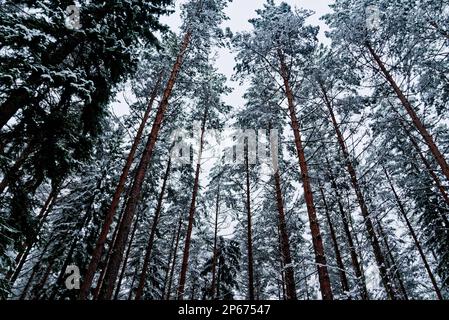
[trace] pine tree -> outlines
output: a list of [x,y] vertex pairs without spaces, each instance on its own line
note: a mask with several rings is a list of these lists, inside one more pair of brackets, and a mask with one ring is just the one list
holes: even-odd
[[240,34],[235,39],[235,46],[239,51],[238,56],[239,64],[237,68],[241,73],[251,73],[264,68],[276,73],[278,78],[280,77],[287,102],[302,179],[314,248],[322,295],[323,299],[332,299],[333,297],[319,223],[316,212],[309,173],[309,169],[304,151],[304,143],[297,114],[294,90],[294,82],[296,69],[305,61],[316,46],[316,39],[317,29],[313,27],[304,25],[304,21],[310,13],[304,11],[292,12],[291,7],[284,3],[279,6],[275,5],[273,1],[268,1],[263,10],[257,11],[259,17],[250,21],[255,29],[253,33]]

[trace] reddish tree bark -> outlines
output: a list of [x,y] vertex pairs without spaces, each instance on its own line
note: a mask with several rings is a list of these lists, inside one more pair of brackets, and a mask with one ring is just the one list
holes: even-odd
[[[118,221],[117,226],[114,231],[112,238],[112,240],[105,258],[105,264],[101,271],[95,288],[93,294],[93,300],[97,300],[99,296],[101,287],[102,287],[105,275],[111,254],[111,251],[114,245],[118,231],[119,227],[118,227],[121,223],[126,205],[127,200],[129,197],[130,191],[129,187],[126,193],[121,210],[121,212]],[[138,217],[135,218],[138,219]]]
[[99,297],[106,300],[111,299],[117,277],[119,270],[130,229],[132,220],[139,201],[141,190],[148,166],[152,157],[154,149],[165,114],[169,104],[169,100],[177,78],[182,66],[183,59],[191,40],[191,33],[189,30],[185,35],[177,58],[168,81],[161,100],[152,129],[143,154],[137,170],[136,176],[132,187],[130,196],[124,213],[123,222],[120,227],[111,257],[109,266],[105,276],[104,289]]
[[378,231],[380,236],[384,243],[387,254],[386,265],[391,275],[391,278],[397,280],[397,284],[399,284],[399,289],[402,294],[403,300],[408,300],[408,294],[404,284],[403,278],[401,273],[399,269],[391,248],[389,244],[389,240],[384,230],[380,219],[376,219],[377,221]]
[[109,231],[114,219],[118,205],[126,183],[138,147],[141,141],[144,130],[149,118],[155,100],[158,92],[162,76],[162,73],[161,73],[151,94],[150,100],[147,107],[127,158],[126,163],[123,169],[110,206],[105,218],[105,220],[98,239],[89,264],[86,271],[83,282],[80,289],[80,299],[82,300],[86,299],[89,293],[95,273],[96,272],[101,259]]
[[348,150],[342,133],[340,129],[333,110],[332,103],[329,98],[327,92],[322,83],[319,83],[324,99],[325,104],[327,107],[342,154],[346,165],[347,171],[350,176],[352,185],[358,201],[370,241],[373,248],[375,258],[382,280],[382,282],[389,298],[393,300],[396,298],[385,265],[385,259],[380,246],[378,238],[375,232],[373,223],[360,185],[357,174],[350,158],[350,155]]
[[291,124],[295,139],[295,144],[298,156],[304,191],[304,195],[308,213],[311,232],[316,264],[317,266],[321,293],[324,300],[332,300],[333,296],[325,254],[319,223],[314,203],[314,199],[308,171],[308,166],[303,146],[299,122],[298,121],[295,108],[294,96],[290,85],[289,78],[290,76],[288,68],[285,62],[283,53],[279,49],[278,53],[280,62],[280,73],[283,79],[285,91],[287,98],[291,121]]
[[[297,300],[296,285],[293,265],[292,262],[290,247],[290,243],[287,228],[284,206],[284,203],[281,186],[281,178],[279,170],[275,164],[275,159],[273,159],[274,169],[274,177],[276,196],[276,200],[278,212],[279,226],[280,239],[281,249],[281,256],[283,265],[283,269],[285,269],[285,300]],[[272,157],[277,157],[272,151]]]
[[185,285],[188,268],[189,258],[190,252],[191,236],[193,228],[194,217],[196,210],[196,201],[198,193],[199,187],[199,177],[201,169],[201,160],[203,151],[204,143],[204,138],[207,118],[208,116],[208,107],[207,105],[202,120],[200,140],[200,145],[197,162],[191,203],[189,211],[188,225],[186,233],[185,243],[182,263],[179,282],[178,288],[177,292],[178,300],[183,300],[185,292]]
[[384,76],[391,86],[401,102],[401,103],[409,115],[412,120],[414,125],[428,146],[437,163],[438,163],[441,168],[442,172],[446,177],[449,181],[449,165],[446,160],[444,156],[440,151],[437,146],[432,136],[428,131],[417,114],[409,101],[396,82],[393,77],[387,69],[379,56],[368,41],[365,44],[373,58],[381,70]]
[[[163,287],[161,296],[162,300],[166,299],[167,290],[169,282],[169,277],[170,277],[172,261],[174,256],[176,256],[177,247],[179,243],[179,239],[178,235],[180,231],[180,227],[178,226],[182,225],[182,215],[180,215],[178,225],[173,229],[171,241],[170,250],[169,256],[167,261],[166,272],[164,279],[164,287]],[[179,232],[176,231],[179,230]]]
[[339,274],[343,292],[346,294],[350,291],[348,280],[345,267],[341,256],[341,252],[339,246],[336,233],[330,215],[329,209],[323,188],[320,185],[320,191],[324,207],[324,209],[328,224],[330,232],[331,239],[333,244],[337,266],[339,269]]
[[135,296],[135,300],[140,300],[142,297],[146,280],[149,265],[155,237],[162,209],[163,201],[166,189],[167,183],[169,178],[171,167],[171,156],[169,156],[167,167],[163,178],[163,182],[156,209],[153,221],[150,235],[147,246],[144,260],[141,273],[139,279],[139,283],[136,292]]
[[245,154],[245,161],[246,183],[246,201],[247,223],[247,248],[248,262],[247,260],[248,266],[248,297],[251,302],[255,299],[254,276],[254,262],[253,251],[252,228],[252,223],[251,200],[250,178],[249,175],[249,158],[248,154],[249,150],[249,146],[246,147]]
[[359,261],[359,257],[357,253],[355,243],[354,244],[352,233],[350,229],[350,225],[344,209],[341,197],[335,178],[330,170],[330,165],[326,158],[327,165],[329,168],[328,176],[329,176],[332,188],[334,191],[343,225],[350,252],[352,265],[355,274],[357,278],[357,284],[360,293],[363,300],[369,300],[369,296],[368,291],[366,285],[366,280]]
[[178,229],[177,231],[175,245],[172,263],[171,262],[171,266],[168,284],[166,292],[166,300],[170,300],[171,296],[172,285],[173,285],[175,266],[176,268],[177,253],[181,236],[181,232],[183,224],[183,217],[181,213],[178,225]]

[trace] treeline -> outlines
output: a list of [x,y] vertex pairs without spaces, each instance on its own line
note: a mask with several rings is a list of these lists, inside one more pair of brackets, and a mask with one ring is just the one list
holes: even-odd
[[[162,299],[251,299],[307,300],[312,299],[447,299],[449,276],[449,148],[449,58],[449,5],[441,0],[403,1],[337,0],[323,19],[329,26],[330,47],[318,43],[318,28],[306,23],[313,13],[269,0],[251,21],[252,31],[234,34],[221,28],[228,0],[192,0],[181,4],[182,27],[177,35],[158,22],[161,15],[170,13],[171,1],[80,2],[80,28],[68,28],[64,23],[70,1],[2,2],[0,25],[0,170],[0,288],[2,299]],[[253,161],[255,151],[243,136],[235,137],[243,146],[243,157],[230,164],[223,158],[211,159],[207,128],[222,130],[231,124],[239,129],[265,129],[268,136],[258,136],[258,153],[267,157]],[[236,53],[235,80],[246,86],[245,106],[228,106],[223,99],[231,91],[226,78],[216,70],[216,49],[225,47]],[[110,110],[115,94],[126,86],[133,89],[129,115],[117,119]],[[80,270],[80,289],[67,288],[67,269],[72,265]],[[179,155],[179,146],[189,138],[198,148]],[[192,138],[183,136],[184,129],[195,132]]]

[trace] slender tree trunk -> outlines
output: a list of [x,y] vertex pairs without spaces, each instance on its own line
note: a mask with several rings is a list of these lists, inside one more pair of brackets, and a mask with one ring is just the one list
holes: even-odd
[[439,165],[443,173],[449,181],[449,165],[443,154],[439,150],[432,136],[428,131],[417,114],[409,101],[396,82],[393,77],[387,69],[379,56],[375,51],[369,42],[366,42],[365,45],[381,70],[384,76],[389,83],[393,89],[407,112],[412,120],[416,128],[428,146],[432,154]]
[[154,217],[151,231],[148,243],[140,277],[138,287],[136,291],[135,300],[140,300],[143,294],[146,281],[146,278],[149,266],[157,228],[159,222],[162,209],[163,201],[166,190],[167,183],[169,178],[171,167],[171,155],[169,158],[165,174],[163,180],[162,188],[159,197]]
[[420,243],[417,235],[409,219],[405,208],[400,198],[392,181],[388,172],[384,166],[383,168],[384,172],[388,182],[392,191],[400,212],[403,218],[412,237],[416,247],[424,264],[426,270],[428,274],[434,288],[436,295],[439,300],[443,300],[443,297],[434,275],[429,264],[426,256],[422,247]]
[[392,300],[396,299],[394,291],[391,286],[391,282],[388,276],[388,273],[385,267],[385,258],[382,252],[377,235],[376,235],[369,211],[358,179],[357,174],[351,160],[349,152],[346,146],[344,138],[337,121],[333,109],[332,104],[323,85],[320,82],[320,85],[324,98],[325,103],[329,112],[336,136],[341,149],[348,172],[350,176],[352,185],[358,201],[371,244],[373,248],[374,254],[381,277],[388,296]]
[[168,284],[166,295],[166,300],[170,300],[171,296],[171,292],[174,279],[174,273],[176,265],[177,255],[177,253],[180,241],[183,222],[183,218],[182,213],[180,216],[177,233],[176,238],[174,251],[173,258],[171,266],[170,274]]
[[281,281],[280,285],[282,290],[282,300],[287,300],[287,293],[286,291],[285,280],[284,265],[281,259],[280,261],[280,265],[281,269],[280,271],[281,277]]
[[217,284],[217,299],[220,300],[221,300],[221,288],[222,270],[222,259],[223,258],[219,257],[218,262],[218,267]]
[[314,202],[313,194],[308,171],[308,167],[302,141],[299,122],[298,121],[295,108],[294,97],[289,80],[290,77],[288,68],[285,62],[283,53],[279,50],[279,56],[281,68],[281,75],[283,79],[285,92],[287,97],[292,127],[294,133],[296,149],[297,151],[304,191],[305,200],[307,207],[312,238],[313,246],[315,254],[315,259],[318,271],[321,294],[324,300],[332,300],[333,297],[331,285],[325,254],[319,223]]
[[[125,256],[122,263],[122,267],[120,273],[119,278],[117,282],[117,286],[115,290],[114,299],[114,300],[118,300],[123,280],[131,251],[132,247],[139,223],[141,215],[141,212],[139,211],[136,216],[135,219],[134,224],[132,228],[131,235],[125,255]],[[131,286],[130,295],[132,294],[132,288]],[[101,286],[100,288],[100,293],[101,291]]]
[[304,278],[304,283],[305,297],[307,301],[310,300],[309,291],[309,287],[307,279],[308,278],[306,264],[305,266],[305,261],[303,258],[302,265],[303,276]]
[[159,89],[162,76],[161,72],[152,93],[147,107],[128,156],[113,197],[112,202],[106,215],[105,220],[98,239],[89,264],[85,274],[83,282],[80,289],[80,299],[83,300],[87,298],[96,272],[102,256],[104,248],[111,225],[112,225],[121,196],[125,187],[128,176],[135,157],[136,152],[141,141],[144,130],[150,116]]
[[[279,226],[281,250],[281,256],[283,264],[283,269],[285,269],[285,274],[286,300],[297,300],[296,287],[293,264],[292,261],[290,247],[290,243],[288,234],[285,214],[284,207],[284,203],[281,186],[281,179],[278,167],[275,168],[274,178],[276,194],[276,200],[278,212]],[[277,156],[272,152],[273,157]]]
[[139,268],[140,262],[136,265],[135,271],[134,271],[132,279],[128,296],[128,301],[132,300],[133,290],[135,282],[136,281]]
[[287,300],[286,290],[285,281],[286,283],[285,276],[285,267],[283,262],[282,253],[282,242],[281,233],[279,225],[278,226],[278,249],[280,253],[279,265],[280,267],[280,273],[281,279],[277,281],[278,283],[278,292],[279,300]]
[[343,226],[348,244],[350,252],[352,265],[355,274],[357,278],[357,284],[360,293],[363,300],[369,300],[369,296],[366,284],[366,279],[361,267],[361,266],[354,242],[349,223],[342,201],[335,178],[330,170],[330,165],[327,160],[327,164],[329,168],[328,174],[330,179],[331,185],[334,191],[336,197],[340,215],[343,223]]
[[109,266],[105,276],[104,287],[100,295],[101,299],[106,300],[111,299],[119,270],[130,229],[131,223],[140,198],[141,190],[148,166],[152,157],[154,149],[165,114],[168,107],[168,101],[170,97],[178,75],[180,71],[185,53],[190,43],[191,36],[191,32],[187,32],[185,36],[178,56],[173,68],[158,109],[154,123],[137,171],[137,173],[131,190],[131,194],[127,204],[123,218],[123,222],[120,227],[111,257]]
[[25,286],[19,298],[19,300],[25,300],[32,282],[34,281],[34,278],[40,265],[40,260],[43,258],[42,255],[41,255],[38,262],[33,266],[31,274],[28,280],[27,281]]
[[106,252],[105,262],[103,267],[101,270],[100,275],[98,278],[97,284],[94,290],[92,300],[98,300],[98,296],[100,295],[100,290],[103,284],[105,274],[109,264],[109,259],[111,255],[111,251],[114,246],[115,240],[117,237],[117,235],[119,227],[118,227],[121,223],[122,222],[123,214],[125,211],[126,203],[128,200],[130,192],[130,191],[129,187],[125,195],[125,199],[123,201],[123,205],[121,210],[120,211],[120,216],[117,222],[117,226],[114,230],[114,232],[112,235],[111,243],[109,247],[107,254]]
[[392,263],[387,268],[389,269],[393,279],[396,278],[399,285],[399,288],[402,293],[403,298],[408,301],[408,296],[407,291],[404,284],[402,275],[399,269],[391,248],[389,244],[389,241],[386,234],[383,229],[381,221],[377,218],[377,224],[379,229],[379,233],[381,237],[383,240],[385,247],[387,251],[387,255]]
[[333,244],[337,265],[339,269],[340,280],[344,294],[348,294],[350,290],[347,276],[345,267],[342,258],[340,249],[338,244],[338,240],[336,234],[330,215],[329,209],[323,188],[320,184],[320,191],[324,207],[324,209],[327,220],[329,227],[331,238]]
[[253,251],[252,228],[251,198],[250,180],[249,173],[249,155],[248,157],[249,149],[249,144],[245,151],[245,161],[246,183],[246,200],[247,222],[247,248],[248,262],[247,260],[248,266],[248,297],[250,301],[254,301],[255,297],[254,288],[254,264]]
[[113,248],[116,238],[118,231],[120,223],[121,224],[128,197],[129,199],[130,190],[129,187],[125,195],[125,196],[118,221],[111,240],[111,243],[105,258],[105,262],[104,266],[101,271],[95,288],[93,294],[93,300],[98,300],[98,299],[100,292],[101,287],[102,287],[105,275],[109,262],[112,248]]
[[[176,243],[178,233],[177,232],[178,226],[182,224],[182,215],[180,215],[178,224],[179,225],[173,230],[170,248],[170,253],[168,258],[167,263],[166,273],[164,279],[164,286],[162,291],[161,298],[162,300],[166,300],[167,289],[168,285],[171,267],[173,256],[177,256],[176,255],[175,249],[176,249],[177,251],[177,247],[175,248]],[[179,238],[178,241],[179,243]]]
[[206,108],[203,117],[201,129],[200,144],[196,169],[191,203],[189,211],[188,225],[186,233],[185,243],[182,263],[179,282],[177,293],[178,297],[178,300],[183,300],[185,292],[185,285],[188,268],[190,251],[191,237],[192,231],[193,229],[194,217],[196,209],[196,201],[198,193],[199,187],[199,179],[201,168],[201,163],[204,144],[204,138],[209,105]]
[[219,217],[220,201],[220,184],[218,187],[216,199],[215,217],[214,230],[214,242],[213,249],[212,270],[212,282],[210,292],[211,290],[212,299],[214,300],[216,296],[216,270],[218,254],[218,221]]

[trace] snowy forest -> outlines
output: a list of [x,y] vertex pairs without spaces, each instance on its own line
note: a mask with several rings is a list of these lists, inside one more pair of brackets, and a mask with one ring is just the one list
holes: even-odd
[[[252,15],[249,30],[233,30],[224,23],[234,18],[226,13],[228,5],[249,0],[98,0],[0,0],[0,300],[448,300],[449,294],[449,0],[330,0],[328,13],[319,16],[320,27],[309,21],[318,14],[296,4],[267,0]],[[231,78],[219,71],[220,53],[229,52],[235,59]],[[229,105],[227,97],[238,88],[243,90],[243,105]],[[118,96],[125,96],[127,112],[116,114]],[[177,14],[181,25],[175,29],[163,20]],[[325,25],[325,42],[319,35]]]

